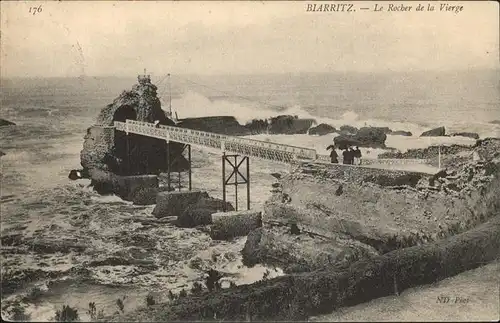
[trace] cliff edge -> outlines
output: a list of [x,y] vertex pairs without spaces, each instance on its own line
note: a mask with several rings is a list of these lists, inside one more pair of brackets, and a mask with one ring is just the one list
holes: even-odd
[[264,227],[250,234],[243,252],[244,262],[250,266],[261,263],[278,266],[289,272],[314,270],[329,264],[346,264],[355,260],[389,252],[398,249],[436,241],[463,232],[484,222],[494,214],[490,211],[500,209],[500,158],[498,151],[500,139],[484,140],[474,148],[479,159],[457,155],[453,163],[447,163],[447,168],[433,174],[318,163],[298,162],[290,173],[282,177],[276,185],[272,198],[265,203],[263,217]]

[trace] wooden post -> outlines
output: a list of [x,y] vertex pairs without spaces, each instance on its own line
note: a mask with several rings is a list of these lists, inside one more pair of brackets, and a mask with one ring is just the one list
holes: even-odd
[[193,190],[192,189],[192,175],[191,166],[192,168],[191,161],[191,145],[188,145],[188,153],[189,169],[188,168],[189,176],[189,191]]
[[[234,173],[235,171],[235,179],[234,183],[235,187],[235,210],[238,211],[238,177],[236,172],[237,170],[237,166],[236,167],[233,171]],[[237,156],[236,154],[234,157],[234,165],[237,165]]]
[[127,132],[126,137],[126,156],[127,154],[126,161],[126,175],[130,175],[130,151],[129,136]]
[[225,213],[226,209],[226,188],[225,169],[225,162],[226,156],[225,158],[225,154],[223,151],[222,160],[222,180],[223,198],[223,210]]
[[[178,190],[181,191],[181,173],[179,165],[178,168]],[[183,152],[184,151],[181,151],[181,157]]]
[[170,191],[170,149],[169,140],[167,140],[167,190]]
[[441,169],[441,145],[439,145],[438,148],[438,168]]
[[246,171],[247,179],[247,210],[250,210],[250,168],[249,157],[247,156],[246,164],[247,172]]

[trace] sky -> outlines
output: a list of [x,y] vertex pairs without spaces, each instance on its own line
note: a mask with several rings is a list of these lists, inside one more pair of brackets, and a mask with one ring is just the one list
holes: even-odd
[[[499,6],[496,1],[446,2],[451,5],[464,6],[461,12],[439,11],[439,2],[433,3],[437,9],[432,12],[415,12],[418,2],[391,2],[414,7],[411,12],[379,12],[360,10],[361,6],[373,8],[374,2],[352,2],[357,12],[306,12],[307,5],[321,2],[289,2],[285,1],[263,2],[226,2],[114,1],[4,2],[0,4],[1,27],[0,66],[2,77],[21,77],[124,76],[134,76],[146,69],[157,75],[169,73],[204,74],[252,74],[356,71],[361,72],[497,68],[499,64]],[[42,9],[34,15],[29,12],[31,7],[40,5]],[[377,2],[387,8],[388,2]],[[426,7],[429,1],[422,1]]]

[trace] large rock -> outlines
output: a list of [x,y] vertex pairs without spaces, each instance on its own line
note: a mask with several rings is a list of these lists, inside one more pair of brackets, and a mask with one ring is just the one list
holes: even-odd
[[182,119],[179,124],[180,127],[203,131],[236,136],[248,135],[252,132],[244,126],[239,124],[237,120],[232,116],[213,116],[209,117],[190,118]]
[[386,130],[384,128],[370,127],[361,127],[354,135],[342,134],[334,138],[334,145],[340,149],[344,149],[348,146],[370,147],[373,148],[385,148],[385,140],[387,139],[387,135],[385,133]]
[[361,146],[366,147],[379,148],[377,147],[385,148],[385,141],[387,137],[386,135],[387,129],[383,128],[371,127],[361,127],[355,136],[356,140],[361,141]]
[[224,211],[235,211],[231,204],[220,199],[209,197],[205,191],[197,202],[190,205],[178,216],[177,220],[176,225],[180,227],[195,227],[201,225],[207,225],[212,224],[212,214]]
[[177,217],[175,224],[180,227],[194,227],[200,225],[207,225],[212,223],[211,214],[226,210],[229,211],[235,210],[229,202],[224,202],[219,199],[210,197],[206,192],[198,191],[178,191],[166,192],[157,193],[156,205],[153,211],[153,215],[157,218],[170,217]]
[[315,121],[316,120],[310,119],[301,119],[297,116],[285,115],[278,115],[280,116],[272,117],[269,121],[269,125],[268,132],[271,134],[306,134],[308,130]]
[[399,130],[397,131],[393,131],[389,134],[393,135],[410,136],[414,135],[412,133],[408,131]]
[[320,136],[332,133],[337,131],[335,128],[327,124],[322,123],[317,126],[310,128],[308,132],[309,135],[318,135]]
[[133,191],[131,201],[132,199],[133,204],[138,205],[151,205],[156,204],[156,197],[160,190],[159,188],[155,187],[141,187]]
[[80,154],[83,170],[98,169],[112,172],[119,175],[135,175],[158,174],[167,170],[167,146],[170,150],[170,160],[171,170],[184,170],[188,168],[188,162],[180,153],[183,145],[176,143],[167,144],[165,140],[132,134],[127,134],[121,131],[115,131],[114,126],[115,121],[123,122],[127,119],[149,122],[157,121],[162,125],[174,126],[174,122],[167,118],[157,95],[157,87],[151,83],[149,78],[140,76],[138,84],[134,85],[131,91],[125,91],[110,104],[100,111],[96,124],[88,128],[84,140],[83,149]]
[[264,264],[281,268],[287,273],[312,271],[335,265],[336,266],[347,265],[357,260],[378,255],[378,252],[368,245],[351,243],[349,240],[341,236],[329,237],[315,235],[301,229],[299,224],[299,233],[292,234],[289,226],[285,226],[263,227],[253,231],[249,235],[242,251],[243,263],[247,266],[251,267],[257,264]]
[[445,136],[445,128],[444,126],[440,126],[442,127],[435,128],[428,131],[423,132],[420,136],[422,137],[427,136],[435,137],[440,136]]
[[212,214],[212,224],[210,234],[211,238],[215,240],[228,240],[240,236],[248,235],[253,230],[262,226],[262,219],[260,211],[255,211],[250,210],[246,211],[237,211],[216,213]]
[[245,126],[251,133],[252,134],[256,134],[267,133],[269,125],[268,121],[263,119],[253,119],[245,124]]
[[354,146],[362,146],[360,141],[356,140],[354,137],[355,136],[339,135],[333,139],[334,145],[336,148],[341,149],[346,149],[347,147]]
[[0,119],[0,127],[14,125],[16,124],[14,123],[4,119]]
[[130,201],[137,200],[141,191],[148,190],[157,190],[159,185],[157,175],[120,176],[110,172],[97,169],[92,169],[89,174],[91,178],[91,184],[99,194],[115,194],[125,200]]
[[458,136],[467,137],[475,139],[479,139],[479,135],[477,133],[469,132],[461,132],[457,133],[454,133],[450,136]]
[[346,125],[344,125],[340,127],[340,134],[349,135],[354,135],[358,132],[358,128],[352,126]]
[[177,191],[169,192],[165,191],[157,194],[156,199],[156,205],[152,213],[156,218],[160,218],[170,216],[178,216],[182,214],[190,205],[196,204],[201,197],[204,192],[198,191]]

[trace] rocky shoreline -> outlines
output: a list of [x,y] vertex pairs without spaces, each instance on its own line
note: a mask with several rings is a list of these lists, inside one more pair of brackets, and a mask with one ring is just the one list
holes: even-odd
[[[245,320],[298,320],[383,296],[394,294],[412,286],[434,282],[491,261],[500,257],[500,221],[498,216],[500,188],[500,139],[489,138],[479,142],[473,149],[479,160],[462,155],[460,149],[445,162],[445,170],[435,174],[421,174],[413,184],[413,177],[393,172],[376,174],[359,172],[339,174],[335,166],[300,163],[288,174],[280,177],[278,185],[273,185],[274,195],[266,202],[263,217],[263,226],[250,233],[242,250],[244,265],[251,266],[259,263],[283,268],[288,275],[247,285],[228,288],[220,291],[187,296],[169,303],[160,304],[122,316],[108,317],[113,320]],[[382,185],[388,181],[399,185]]]
[[216,292],[205,292],[197,296],[189,295],[169,303],[154,305],[129,314],[107,317],[105,321],[164,321],[233,320],[237,321],[250,320],[272,321],[279,320],[306,320],[310,316],[332,312],[342,307],[355,305],[372,299],[401,293],[405,289],[415,286],[432,283],[495,260],[500,256],[500,219],[497,215],[489,221],[467,232],[449,238],[443,241],[398,250],[366,260],[361,260],[343,268],[334,266],[308,273],[294,274],[263,281],[254,284],[234,287]]

